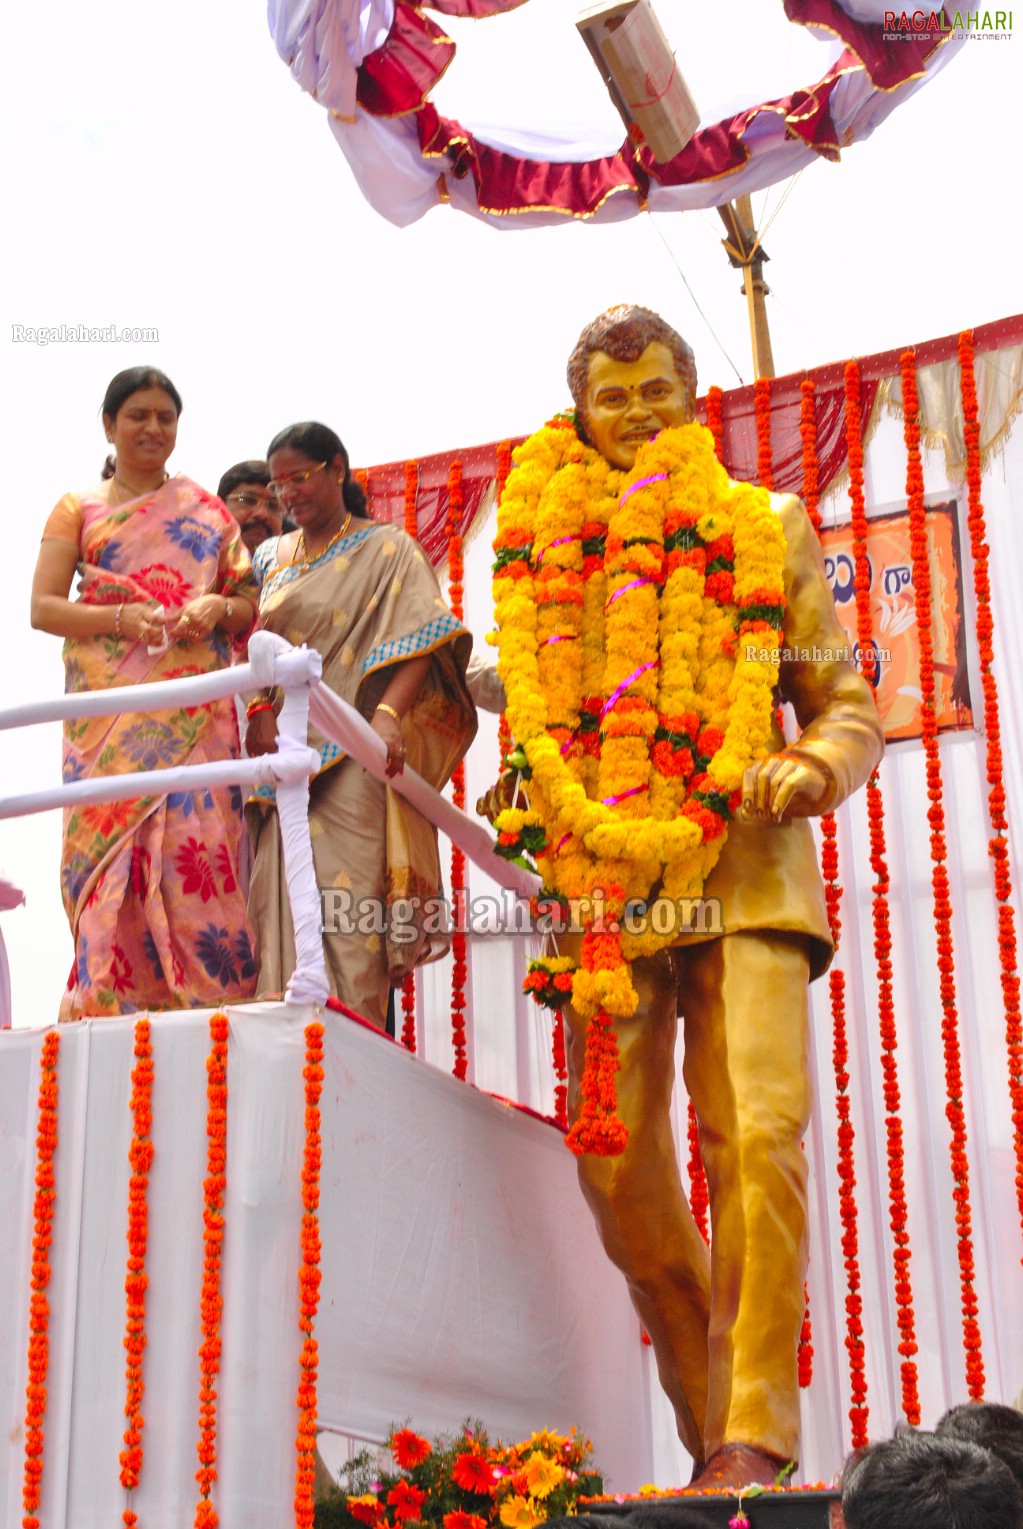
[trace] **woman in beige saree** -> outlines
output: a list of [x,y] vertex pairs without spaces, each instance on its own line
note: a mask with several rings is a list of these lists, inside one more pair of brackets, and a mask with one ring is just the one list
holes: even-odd
[[[464,680],[472,639],[445,606],[431,564],[416,542],[399,529],[369,520],[361,487],[350,475],[347,453],[337,436],[324,425],[294,425],[274,439],[268,454],[276,493],[299,530],[261,544],[254,563],[260,586],[260,626],[320,652],[325,682],[366,717],[387,745],[387,774],[399,774],[406,763],[438,789],[445,784],[474,737],[477,717]],[[324,917],[324,951],[332,993],[375,1024],[385,1026],[389,985],[398,985],[415,966],[444,954],[448,945],[436,829],[394,792],[313,730],[309,742],[320,751],[321,765],[310,786],[310,833]],[[281,836],[271,788],[263,788],[248,802],[247,815],[256,850],[248,903],[256,931],[259,993],[281,992],[294,969],[294,936],[285,884]],[[276,697],[266,694],[250,702],[247,749],[255,755],[276,747]]]

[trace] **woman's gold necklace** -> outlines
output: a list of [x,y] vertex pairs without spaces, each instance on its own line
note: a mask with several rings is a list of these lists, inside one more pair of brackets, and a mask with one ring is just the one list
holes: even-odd
[[133,488],[122,480],[116,473],[113,476],[113,482],[121,489],[128,493],[132,498],[139,497],[144,497],[148,494],[157,492],[157,489],[169,480],[169,474],[165,471],[160,485],[153,489],[138,490]]
[[[291,562],[292,566],[299,564],[309,564],[314,558],[318,559],[324,556],[345,536],[353,513],[349,510],[340,529],[320,551],[312,554],[307,554],[304,532],[300,531]],[[298,554],[300,545],[302,550],[301,559]]]

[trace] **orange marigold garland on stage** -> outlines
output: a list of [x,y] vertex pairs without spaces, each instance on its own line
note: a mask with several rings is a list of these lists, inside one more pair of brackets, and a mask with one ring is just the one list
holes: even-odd
[[302,1171],[302,1197],[303,1209],[301,1239],[302,1256],[299,1271],[299,1328],[303,1335],[300,1362],[301,1373],[296,1400],[299,1416],[296,1439],[295,1522],[297,1529],[312,1529],[314,1521],[314,1488],[317,1415],[318,1348],[314,1334],[319,1301],[321,1245],[318,1215],[322,1155],[320,1102],[324,1078],[323,1057],[324,1024],[314,1021],[305,1028],[306,1056],[303,1077],[305,1085],[305,1142]]
[[723,423],[722,412],[723,392],[720,387],[713,386],[708,389],[705,400],[706,414],[706,425],[712,436],[714,443],[715,454],[719,462],[723,462]]
[[34,1228],[27,1361],[28,1374],[24,1430],[25,1456],[23,1479],[23,1529],[39,1529],[38,1512],[44,1465],[44,1424],[47,1400],[49,1303],[46,1295],[51,1273],[49,1251],[52,1243],[55,1202],[55,1176],[53,1162],[58,1143],[58,1112],[59,1092],[57,1074],[60,1040],[57,1029],[47,1033],[41,1049],[36,1142],[36,1166],[33,1217]]
[[[418,539],[418,516],[417,507],[419,484],[419,462],[410,458],[404,465],[404,528],[407,534],[414,539]],[[416,1052],[416,1031],[415,1027],[416,993],[414,972],[410,971],[403,980],[401,991],[401,1004],[402,1020],[400,1038],[402,1045],[412,1053]]]
[[981,490],[982,480],[973,332],[964,330],[958,341],[967,460],[968,520],[977,607],[977,633],[984,708],[984,726],[989,817],[994,836],[988,840],[998,911],[998,939],[1016,1161],[1016,1185],[1018,1206],[1023,1220],[1023,1026],[1021,1020],[1017,951],[1004,784],[998,692],[993,667],[993,612],[988,568],[989,552]]
[[[801,403],[800,426],[802,453],[802,495],[807,512],[816,533],[820,537],[822,522],[819,507],[819,467],[815,403],[815,385],[812,378],[805,378],[801,384]],[[809,1287],[804,1285],[804,1316],[797,1349],[797,1369],[800,1388],[806,1388],[812,1383],[813,1361],[812,1322],[809,1303]],[[830,814],[830,826],[833,837],[835,829],[835,817]]]
[[[858,1218],[855,1191],[855,1133],[851,1115],[845,997],[845,974],[832,970],[832,976],[841,979],[831,983],[833,1030],[833,1058],[836,1086],[836,1109],[838,1120],[838,1166],[841,1220],[843,1228],[842,1245],[847,1281],[847,1349],[849,1356],[852,1405],[850,1409],[853,1448],[866,1443],[868,1416],[863,1335],[861,1283],[858,1256]],[[858,599],[866,576],[861,383],[858,365],[852,360],[845,369],[845,430],[849,469],[849,490],[852,509],[855,585]],[[836,896],[827,900],[830,923],[832,906],[836,912],[831,937],[836,940],[840,925],[838,914],[841,892],[837,882],[838,862],[837,842],[833,816],[830,831],[823,829]]]
[[616,1155],[628,1137],[617,1115],[615,1017],[632,1015],[637,1003],[630,962],[670,945],[674,934],[654,932],[644,914],[653,887],[672,902],[699,896],[722,848],[746,766],[767,751],[779,635],[784,613],[784,536],[765,490],[731,482],[715,456],[712,435],[698,423],[667,430],[640,448],[631,473],[618,472],[580,441],[570,421],[558,419],[521,446],[499,510],[494,586],[500,669],[530,801],[498,815],[498,847],[510,858],[535,857],[549,897],[587,903],[580,961],[572,975],[572,1005],[588,1021],[580,1115],[567,1140],[574,1151]]
[[204,1181],[204,1254],[201,1299],[201,1324],[198,1463],[196,1479],[200,1492],[194,1515],[195,1529],[216,1529],[219,1519],[210,1494],[217,1478],[216,1459],[217,1391],[220,1365],[222,1297],[220,1277],[224,1227],[224,1203],[226,1191],[228,1019],[222,1012],[210,1017],[211,1048],[207,1060],[207,1175]]
[[[148,1177],[155,1153],[151,1137],[153,1068],[150,1019],[142,1017],[136,1021],[134,1036],[135,1065],[131,1077],[132,1090],[130,1101],[133,1123],[133,1132],[128,1159],[132,1170],[129,1186],[127,1238],[128,1251],[125,1280],[126,1314],[124,1346],[126,1352],[124,1413],[127,1423],[119,1456],[121,1486],[129,1492],[139,1485],[143,1457],[142,1436],[144,1417],[141,1410],[144,1391],[143,1357],[146,1344],[145,1319],[145,1299],[148,1282],[146,1259],[148,1236]],[[138,1519],[130,1506],[122,1514],[125,1529],[135,1529]]]
[[[464,1080],[467,1074],[466,1028],[465,1024],[467,964],[465,855],[453,844],[451,854],[451,880],[453,915],[452,944],[452,987],[451,1014],[454,1057],[453,1075]],[[455,618],[461,622],[464,615],[464,568],[461,526],[464,502],[463,489],[463,467],[460,460],[450,463],[448,483],[449,503],[447,526],[448,548],[448,602]],[[465,808],[465,764],[461,760],[452,774],[452,797],[455,807]]]
[[755,380],[754,391],[757,443],[757,479],[764,488],[769,490],[773,488],[773,459],[771,441],[771,382],[769,378],[762,377]]
[[901,358],[905,441],[907,449],[907,490],[920,663],[921,717],[931,832],[933,914],[937,943],[947,1099],[946,1114],[951,1134],[951,1154],[967,1388],[971,1400],[981,1400],[984,1392],[984,1370],[974,1274],[969,1166],[961,1068],[950,889],[948,873],[942,778],[935,699],[930,570],[921,454],[915,353],[907,350]]
[[[915,1322],[904,1170],[903,1136],[893,989],[892,947],[888,896],[890,883],[886,855],[885,810],[879,775],[875,770],[866,786],[871,868],[874,874],[871,909],[877,979],[878,1007],[885,1115],[890,1226],[893,1234],[893,1281],[900,1335],[899,1351],[903,1410],[908,1422],[918,1426],[920,1419]],[[850,445],[850,481],[859,667],[871,690],[876,692],[873,623],[870,594],[871,573],[867,549],[868,525],[863,488],[862,433],[859,369],[851,362],[846,372],[847,424],[854,418],[859,444],[855,454]]]

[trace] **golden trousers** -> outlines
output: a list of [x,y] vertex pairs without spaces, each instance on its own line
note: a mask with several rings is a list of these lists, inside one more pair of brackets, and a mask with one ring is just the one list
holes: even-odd
[[[788,1460],[799,1457],[797,1347],[803,1316],[807,1251],[806,1164],[801,1144],[811,1107],[808,1061],[808,955],[803,937],[745,932],[665,951],[633,963],[639,1006],[632,1018],[616,1020],[621,1062],[618,1078],[619,1114],[630,1132],[627,1148],[620,1158],[580,1157],[579,1178],[606,1251],[625,1275],[635,1308],[651,1340],[662,1385],[674,1407],[680,1439],[697,1463],[709,1458],[724,1443],[743,1442]],[[704,1244],[683,1191],[670,1115],[678,1014],[684,1021],[684,1082],[697,1114],[711,1210],[711,1250]],[[575,1119],[584,1054],[585,1020],[566,1008],[570,1115]]]

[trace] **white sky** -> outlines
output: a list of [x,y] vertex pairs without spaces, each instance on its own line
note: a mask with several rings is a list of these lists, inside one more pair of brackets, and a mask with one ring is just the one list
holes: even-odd
[[[61,493],[96,481],[105,446],[97,413],[108,379],[122,367],[150,360],[173,377],[186,402],[173,465],[212,488],[227,464],[262,452],[274,431],[297,418],[320,417],[340,432],[358,466],[526,433],[568,400],[563,363],[582,325],[613,302],[636,301],[661,311],[694,345],[702,386],[751,380],[745,300],[721,249],[718,214],[641,215],[616,225],[497,230],[443,206],[409,229],[392,228],[362,201],[321,109],[299,90],[276,54],[258,4],[54,0],[29,20],[7,53],[1,106],[7,155],[2,324],[6,494],[5,561],[10,571],[0,609],[4,706],[61,692],[60,642],[28,628],[28,591],[42,523]],[[973,42],[839,165],[813,164],[798,180],[765,237],[771,330],[778,373],[920,341],[1020,310],[1018,98],[1023,87],[1023,31],[1007,42]],[[606,122],[612,144],[621,130],[572,22],[583,0],[538,0],[505,17],[446,25],[460,47],[436,100],[461,121]],[[781,0],[733,0],[725,7],[659,0],[658,12],[706,120],[819,79],[832,55],[785,19]],[[73,955],[58,891],[59,814],[0,825],[0,866],[28,892],[29,906],[3,917],[19,1023],[51,1019]],[[5,736],[0,747],[0,795],[59,781],[59,730],[48,726]],[[13,344],[13,324],[154,326],[155,346]],[[783,186],[753,197],[760,223],[780,204]]]

